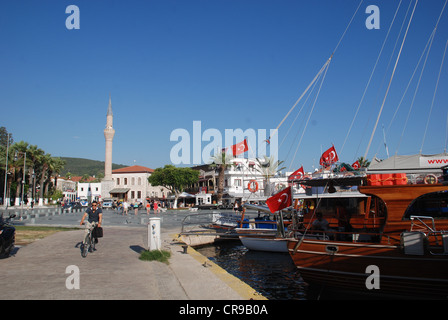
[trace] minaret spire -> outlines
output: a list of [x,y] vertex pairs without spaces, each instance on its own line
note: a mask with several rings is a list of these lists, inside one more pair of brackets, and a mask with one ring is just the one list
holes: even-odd
[[111,115],[112,117],[113,115],[112,110],[111,97],[109,94],[109,103],[107,112],[107,116]]
[[104,134],[106,142],[105,147],[105,173],[104,180],[112,180],[112,143],[115,132],[113,128],[113,116],[112,109],[111,98],[109,95],[109,103],[107,112],[106,123],[106,127],[104,130]]

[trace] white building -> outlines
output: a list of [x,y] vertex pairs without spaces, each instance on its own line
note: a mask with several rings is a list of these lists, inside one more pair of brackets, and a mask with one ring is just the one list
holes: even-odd
[[77,187],[78,193],[77,191],[77,195],[80,200],[85,199],[87,199],[89,202],[94,201],[98,201],[102,200],[101,197],[101,183],[87,182],[83,183],[79,182]]
[[[231,163],[225,172],[223,202],[228,202],[232,203],[236,200],[249,201],[259,201],[266,200],[272,193],[280,190],[288,186],[288,175],[292,173],[277,173],[269,179],[271,187],[270,192],[266,187],[266,180],[260,171],[259,163],[255,159],[235,158],[230,161]],[[195,168],[200,171],[199,180],[199,194],[205,188],[207,192],[216,194],[218,187],[218,172],[205,165]]]
[[128,167],[112,170],[112,179],[114,182],[114,187],[110,192],[112,198],[125,200],[129,202],[144,202],[145,198],[158,199],[167,198],[169,190],[164,187],[158,186],[153,186],[148,182],[148,178],[155,170],[142,166],[135,165]]
[[76,201],[77,195],[77,182],[68,179],[58,178],[57,180],[57,184],[56,189],[62,191],[63,195],[63,200],[69,202]]

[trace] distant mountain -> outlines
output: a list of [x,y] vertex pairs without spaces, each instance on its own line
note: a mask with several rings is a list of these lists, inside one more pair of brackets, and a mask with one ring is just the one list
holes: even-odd
[[[63,170],[60,174],[61,177],[63,177],[69,172],[74,176],[81,176],[87,174],[90,176],[96,176],[100,173],[104,175],[104,170],[105,162],[101,161],[79,158],[63,157],[59,157],[66,162]],[[112,164],[112,170],[120,168],[127,167],[127,165],[116,164]]]

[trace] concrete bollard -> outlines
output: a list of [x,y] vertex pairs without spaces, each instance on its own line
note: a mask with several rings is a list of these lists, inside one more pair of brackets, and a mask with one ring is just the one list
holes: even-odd
[[149,251],[156,250],[160,250],[161,248],[161,241],[160,222],[160,218],[151,218],[149,219],[148,230],[148,246]]

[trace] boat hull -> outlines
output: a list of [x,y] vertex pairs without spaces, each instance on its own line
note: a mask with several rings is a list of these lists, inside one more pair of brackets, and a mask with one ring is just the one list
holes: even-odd
[[280,238],[258,237],[254,237],[240,236],[240,240],[244,246],[250,250],[260,251],[275,252],[288,253],[287,240],[288,239]]
[[356,243],[332,241],[305,240],[299,245],[297,239],[287,241],[290,255],[305,281],[311,284],[315,283],[331,287],[375,295],[408,297],[413,296],[421,298],[448,298],[448,256],[427,254],[420,256],[404,254],[400,246],[385,245],[373,243]]

